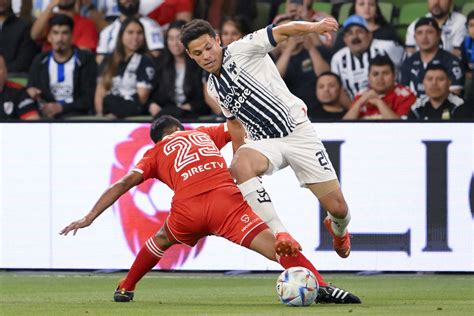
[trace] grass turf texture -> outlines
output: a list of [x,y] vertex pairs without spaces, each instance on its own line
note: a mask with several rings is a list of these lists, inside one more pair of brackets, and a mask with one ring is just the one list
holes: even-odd
[[135,301],[130,303],[113,303],[112,296],[118,279],[125,274],[51,273],[25,273],[3,272],[0,276],[0,315],[150,315],[154,314],[171,315],[344,315],[471,315],[474,310],[474,275],[383,275],[361,276],[336,274],[325,277],[344,289],[352,291],[362,299],[363,305],[314,305],[299,308],[283,306],[277,299],[275,288],[277,274],[254,274],[234,276],[226,276],[219,274],[150,273],[140,282],[135,294]]

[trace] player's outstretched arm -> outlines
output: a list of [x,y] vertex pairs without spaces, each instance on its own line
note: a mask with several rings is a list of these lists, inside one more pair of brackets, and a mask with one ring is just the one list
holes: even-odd
[[319,22],[313,22],[295,21],[275,27],[272,30],[275,41],[279,43],[287,39],[292,36],[305,35],[311,33],[315,33],[327,36],[330,41],[332,37],[331,33],[338,31],[338,22],[333,18],[325,18]]
[[79,229],[87,227],[92,224],[93,221],[109,207],[114,203],[126,192],[143,181],[143,178],[141,174],[137,172],[132,171],[110,186],[100,197],[90,212],[83,218],[79,220],[73,222],[60,231],[60,235],[66,235],[72,231],[74,236]]

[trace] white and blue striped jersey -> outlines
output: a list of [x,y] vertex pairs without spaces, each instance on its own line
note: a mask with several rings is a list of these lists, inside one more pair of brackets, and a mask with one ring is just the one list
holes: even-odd
[[284,137],[290,134],[295,128],[297,124],[307,120],[307,108],[304,102],[290,92],[280,75],[274,63],[268,54],[277,44],[273,38],[272,25],[248,35],[223,49],[223,60],[219,76],[211,74],[209,78],[207,87],[209,95],[218,101],[225,116],[229,119],[236,118],[240,120],[252,140]]
[[50,90],[56,101],[61,104],[74,102],[74,71],[76,64],[77,56],[75,51],[69,60],[63,63],[56,62],[53,56],[53,52],[50,52],[48,60],[49,84]]

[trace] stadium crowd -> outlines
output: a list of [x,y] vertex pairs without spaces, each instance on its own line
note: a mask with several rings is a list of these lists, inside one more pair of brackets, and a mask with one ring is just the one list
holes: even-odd
[[0,0],[0,120],[77,119],[124,119],[149,120],[164,115],[171,115],[180,119],[215,121],[224,120],[219,105],[209,96],[206,88],[209,75],[201,70],[188,56],[180,40],[180,28],[193,18],[204,18],[218,31],[223,47],[270,23],[278,25],[297,20],[318,21],[332,15],[338,19],[341,29],[330,38],[317,35],[293,37],[274,48],[271,56],[290,91],[306,103],[311,120],[356,120],[360,119],[411,120],[472,120],[474,111],[474,5],[469,1],[443,0],[424,0],[414,1],[392,0],[315,1],[309,0],[140,0]]

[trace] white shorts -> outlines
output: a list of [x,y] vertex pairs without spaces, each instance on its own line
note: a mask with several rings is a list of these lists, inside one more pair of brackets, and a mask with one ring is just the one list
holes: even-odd
[[257,151],[266,156],[269,161],[269,167],[264,174],[270,175],[279,170],[289,166],[293,169],[302,187],[306,187],[307,184],[319,183],[337,179],[337,176],[323,144],[319,138],[311,123],[307,121],[299,124],[291,134],[285,137],[281,138],[264,139],[256,141],[252,141],[242,146],[242,148],[249,148]]

